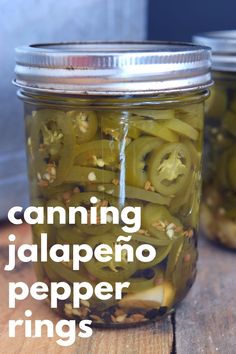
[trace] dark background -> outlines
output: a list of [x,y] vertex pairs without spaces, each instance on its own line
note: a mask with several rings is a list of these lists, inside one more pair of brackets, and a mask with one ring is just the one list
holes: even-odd
[[148,15],[148,39],[153,40],[167,40],[190,41],[193,34],[205,31],[218,30],[223,30],[236,29],[236,0],[174,0],[170,1],[166,0],[149,0]]

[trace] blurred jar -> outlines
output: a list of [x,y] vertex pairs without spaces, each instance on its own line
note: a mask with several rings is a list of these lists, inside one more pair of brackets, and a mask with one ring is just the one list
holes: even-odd
[[220,31],[201,34],[194,37],[194,43],[207,45],[212,48],[213,58],[213,77],[215,84],[211,90],[211,94],[206,103],[206,115],[205,144],[203,184],[203,198],[201,210],[201,226],[203,231],[209,239],[214,240],[230,248],[236,249],[236,31]]
[[[151,262],[129,261],[125,249],[119,262],[113,257],[109,262],[100,262],[94,257],[77,271],[73,269],[71,263],[58,263],[51,261],[37,264],[37,277],[49,283],[56,281],[65,281],[71,285],[77,282],[89,281],[94,288],[101,281],[130,283],[129,288],[123,290],[121,300],[115,298],[113,293],[109,301],[101,301],[95,296],[84,302],[79,310],[72,307],[73,297],[60,302],[57,310],[64,316],[78,320],[88,318],[97,325],[118,326],[159,319],[171,312],[192,286],[196,273],[198,218],[201,183],[201,162],[204,101],[208,95],[208,88],[211,84],[210,67],[210,52],[208,48],[182,44],[147,43],[141,44],[57,44],[17,48],[16,83],[20,88],[18,95],[24,101],[31,199],[32,205],[59,206],[67,211],[69,207],[83,206],[89,213],[92,206],[97,212],[96,224],[89,216],[86,225],[79,216],[73,226],[68,223],[64,226],[55,221],[53,225],[34,225],[33,230],[33,242],[38,244],[40,232],[47,232],[50,246],[56,243],[74,245],[84,243],[93,249],[102,244],[107,244],[113,251],[117,244],[117,236],[133,234],[130,243],[134,250],[144,244],[155,248],[156,256]],[[122,209],[127,206],[140,208],[141,228],[133,232],[124,231],[122,219],[113,223],[113,214],[107,224],[102,221],[102,209],[107,206]]]

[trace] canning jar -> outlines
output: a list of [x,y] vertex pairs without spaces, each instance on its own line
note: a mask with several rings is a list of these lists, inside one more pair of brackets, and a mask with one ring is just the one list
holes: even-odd
[[223,245],[230,248],[236,249],[236,48],[236,31],[221,31],[217,32],[211,32],[196,36],[194,39],[197,43],[206,44],[212,48],[213,56],[213,62],[212,66],[215,85],[211,90],[211,94],[206,104],[205,154],[205,158],[203,180],[203,197],[201,211],[201,226],[203,231],[210,240],[214,240]]
[[[94,253],[90,261],[82,262],[78,271],[73,269],[72,260],[56,263],[49,258],[47,262],[38,262],[36,268],[38,278],[48,283],[63,281],[71,285],[85,281],[89,282],[94,289],[100,282],[109,282],[115,290],[116,282],[128,282],[129,286],[123,289],[121,300],[113,292],[108,300],[102,301],[94,295],[89,299],[83,300],[79,308],[74,307],[73,296],[59,302],[57,310],[62,316],[79,320],[87,318],[92,320],[94,325],[107,326],[119,326],[159,319],[171,312],[192,286],[196,273],[199,202],[201,183],[201,163],[204,102],[211,84],[210,67],[210,52],[208,48],[193,45],[148,42],[144,43],[88,43],[48,44],[17,48],[16,83],[19,87],[18,96],[24,101],[31,205],[43,206],[46,215],[49,207],[63,207],[67,217],[64,225],[56,217],[53,224],[33,225],[33,243],[38,244],[41,233],[46,232],[48,236],[48,253],[53,244],[70,245],[70,253],[74,245],[87,244]],[[106,261],[100,261],[94,254],[100,244],[108,245],[112,251],[121,246],[130,246],[134,253],[133,260],[127,248],[122,249],[119,260],[113,252]],[[77,214],[74,223],[68,223],[69,207],[82,207],[87,216]],[[140,214],[136,220],[138,227],[134,227],[134,210],[139,210]],[[136,251],[144,246],[142,255],[148,262],[139,258]],[[92,218],[92,206],[97,216]],[[104,208],[109,211],[104,220]],[[118,213],[111,211],[111,207],[115,207]],[[148,257],[154,249],[154,257]],[[121,212],[128,207],[126,214]]]

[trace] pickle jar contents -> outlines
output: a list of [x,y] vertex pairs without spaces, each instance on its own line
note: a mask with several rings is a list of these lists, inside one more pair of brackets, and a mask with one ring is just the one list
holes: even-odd
[[[141,245],[150,245],[156,250],[156,257],[146,264],[135,258],[131,263],[125,248],[122,252],[121,258],[118,262],[113,255],[108,262],[100,262],[94,257],[81,265],[79,270],[73,270],[72,261],[57,263],[50,259],[45,263],[38,262],[36,269],[38,278],[48,283],[64,281],[72,286],[76,282],[88,282],[94,287],[99,283],[105,281],[115,286],[115,282],[130,282],[129,287],[123,289],[122,298],[117,300],[113,295],[108,301],[102,301],[94,295],[88,300],[81,301],[81,308],[73,308],[73,296],[59,302],[58,311],[63,317],[76,320],[89,319],[97,326],[117,326],[130,325],[160,319],[171,312],[192,286],[196,275],[198,221],[201,181],[201,166],[204,102],[210,82],[209,66],[202,68],[199,74],[202,82],[195,88],[176,89],[176,93],[168,92],[168,81],[160,94],[154,83],[153,93],[141,94],[145,89],[145,83],[137,81],[136,86],[129,89],[129,95],[119,91],[121,86],[128,90],[122,80],[117,87],[110,86],[110,97],[107,93],[106,81],[100,84],[104,91],[96,95],[87,93],[94,88],[91,87],[82,95],[82,89],[78,83],[79,94],[72,91],[74,82],[70,82],[70,89],[66,85],[62,93],[57,79],[54,83],[57,93],[21,89],[19,95],[25,102],[25,113],[31,204],[43,206],[46,214],[49,207],[63,207],[68,217],[69,207],[82,207],[87,209],[87,224],[83,223],[81,214],[77,214],[74,225],[67,221],[63,226],[56,217],[52,225],[33,225],[33,243],[39,244],[40,233],[47,232],[48,238],[48,251],[53,244],[71,245],[71,253],[73,245],[87,244],[93,249],[104,243],[113,249],[121,242],[117,240],[118,236],[132,237],[129,243],[134,251]],[[139,207],[141,211],[140,228],[134,232],[124,232],[124,221],[114,222],[112,213],[108,213],[106,223],[102,222],[102,207],[115,207],[120,211],[126,207]],[[209,54],[208,50],[201,47],[187,46],[186,53],[190,50],[196,53],[196,60],[203,54],[203,66]],[[92,222],[91,207],[96,208],[96,223]],[[183,82],[182,78],[175,78],[180,86]],[[98,78],[93,78],[96,91]],[[202,76],[203,68],[206,72],[206,78]],[[18,73],[18,82],[22,77]],[[141,52],[142,57],[145,45]]]
[[[236,249],[236,72],[236,67],[234,62],[236,54],[235,47],[236,35],[236,31],[225,31],[221,32],[216,32],[196,37],[196,41],[200,43],[206,43],[213,48],[213,76],[215,84],[211,90],[211,94],[206,103],[206,115],[205,146],[203,196],[201,211],[201,226],[203,231],[208,238],[230,248]],[[233,44],[233,51],[229,50]],[[225,45],[227,39],[227,47]]]

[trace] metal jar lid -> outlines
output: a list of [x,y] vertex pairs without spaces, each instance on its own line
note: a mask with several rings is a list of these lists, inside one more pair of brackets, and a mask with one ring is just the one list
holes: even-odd
[[204,45],[211,47],[212,51],[212,66],[213,70],[223,71],[230,72],[236,72],[236,30],[231,30],[227,31],[218,31],[208,32],[197,35],[193,37],[193,41],[197,44]]
[[64,43],[38,44],[20,47],[16,48],[15,84],[22,88],[38,91],[63,93],[67,94],[118,95],[130,94],[135,95],[198,90],[203,89],[211,85],[210,67],[211,63],[211,53],[209,48],[185,43],[151,42],[141,42],[119,43],[112,42]]

